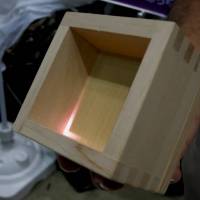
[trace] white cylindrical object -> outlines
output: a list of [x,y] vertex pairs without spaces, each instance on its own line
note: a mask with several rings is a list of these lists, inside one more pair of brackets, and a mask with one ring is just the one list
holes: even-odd
[[1,69],[0,71],[0,111],[2,123],[2,127],[5,128],[7,128],[8,127],[7,118],[6,106],[5,101],[4,89],[3,82],[3,77]]

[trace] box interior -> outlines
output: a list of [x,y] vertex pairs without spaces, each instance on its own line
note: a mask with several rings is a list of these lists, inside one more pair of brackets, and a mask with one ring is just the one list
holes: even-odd
[[29,119],[50,130],[58,134],[61,134],[81,144],[89,147],[97,151],[102,151],[107,143],[129,92],[131,86],[135,77],[150,41],[150,39],[135,36],[125,35],[102,31],[71,27],[67,33],[64,40],[57,53],[54,61],[42,86],[30,113]]

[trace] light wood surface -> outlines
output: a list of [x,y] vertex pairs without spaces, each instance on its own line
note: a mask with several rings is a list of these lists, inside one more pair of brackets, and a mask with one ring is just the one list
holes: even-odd
[[[96,150],[102,151],[105,147],[106,143],[109,138],[128,93],[130,85],[131,86],[140,64],[140,60],[138,59],[125,56],[112,54],[107,54],[100,48],[93,47],[94,40],[90,43],[70,30],[67,34],[52,67],[48,73],[46,80],[45,80],[30,114],[30,119],[42,124],[49,129],[51,129],[60,134],[64,133],[67,137],[78,138],[78,142]],[[52,99],[48,98],[53,95]]]
[[[196,52],[200,53],[200,29],[199,25],[200,21],[200,14],[199,10],[200,6],[200,1],[198,0],[176,0],[172,9],[169,16],[169,20],[174,21],[178,24],[182,31],[182,35],[185,34],[190,42],[191,42]],[[192,135],[194,123],[199,123],[200,109],[200,90],[199,90],[194,98],[191,106],[191,110],[188,114],[188,118],[183,128],[183,133],[182,137],[179,142],[184,146],[188,146],[189,149],[188,142],[189,141],[191,141],[191,133]],[[194,90],[200,84],[198,80],[199,80],[199,74],[195,72],[193,79],[193,86],[188,90],[190,91]],[[194,71],[199,71],[200,61],[200,57],[199,57],[194,67]],[[177,154],[179,156],[182,150],[177,148],[176,151],[180,153],[174,154],[174,160],[178,160],[180,157],[177,158]]]
[[131,86],[134,79],[141,63],[142,59],[137,59],[124,56],[117,55],[112,54],[100,53],[93,68],[91,72],[91,76],[100,79],[115,83],[129,87]]
[[89,77],[86,84],[84,94],[81,100],[81,102],[73,122],[70,130],[77,135],[83,140],[82,144],[86,145],[91,148],[101,151],[103,150],[112,132],[114,126],[116,122],[118,116],[121,110],[129,91],[128,87],[96,78]]
[[75,138],[75,135],[79,137],[79,142],[87,146],[96,150],[102,151],[104,148],[111,134],[117,119],[122,109],[124,103],[129,91],[129,87],[131,86],[140,64],[139,60],[132,59],[126,57],[110,55],[111,54],[100,53],[97,58],[96,62],[92,69],[91,73],[88,78],[83,90],[83,95],[79,98],[81,98],[70,130]]
[[153,192],[164,193],[170,181],[171,176],[178,161],[184,143],[187,138],[187,127],[190,126],[193,110],[197,103],[200,85],[199,55],[184,35],[174,23],[119,17],[74,13],[69,13],[65,16],[47,53],[14,125],[15,130],[53,149],[59,153],[80,164],[108,178]]
[[54,61],[51,68],[48,73],[38,94],[34,104],[29,115],[30,118],[48,128],[53,130],[58,133],[62,134],[64,128],[67,120],[70,116],[73,111],[73,108],[76,104],[77,99],[78,99],[87,78],[87,73],[77,47],[73,36],[70,30],[66,35]]

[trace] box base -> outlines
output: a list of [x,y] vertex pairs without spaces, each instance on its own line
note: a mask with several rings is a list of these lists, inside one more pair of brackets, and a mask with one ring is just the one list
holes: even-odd
[[42,180],[48,176],[55,168],[54,162],[56,157],[54,153],[34,142],[25,138],[25,137],[15,134],[14,137],[14,142],[6,144],[0,144],[0,150],[1,148],[0,155],[0,200],[18,200],[23,198],[31,189],[36,183]]

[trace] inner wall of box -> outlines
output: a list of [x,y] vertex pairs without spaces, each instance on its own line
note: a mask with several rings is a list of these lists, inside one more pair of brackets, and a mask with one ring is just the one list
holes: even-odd
[[61,46],[53,64],[34,104],[30,117],[30,119],[51,130],[72,139],[81,144],[85,145],[98,151],[102,151],[107,143],[125,101],[132,83],[139,67],[142,59],[150,41],[149,39],[145,38],[91,30],[75,28],[71,28],[67,34]]

